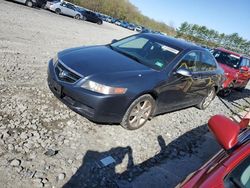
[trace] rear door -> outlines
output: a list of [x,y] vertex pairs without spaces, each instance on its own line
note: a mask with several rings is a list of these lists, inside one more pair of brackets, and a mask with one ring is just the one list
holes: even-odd
[[70,4],[67,4],[67,8],[66,12],[67,10],[67,15],[74,17],[76,14],[74,5]]

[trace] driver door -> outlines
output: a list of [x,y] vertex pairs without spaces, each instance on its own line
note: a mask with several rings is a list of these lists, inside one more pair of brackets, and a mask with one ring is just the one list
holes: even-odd
[[[170,73],[170,77],[166,81],[160,88],[159,102],[158,106],[160,111],[163,112],[175,110],[186,107],[194,105],[198,103],[202,100],[204,96],[200,94],[201,90],[204,90],[206,83],[203,79],[202,75],[197,71],[197,65],[201,59],[201,53],[198,51],[191,51],[182,58],[174,70]],[[176,71],[181,68],[189,70],[192,76],[184,76],[176,73]]]

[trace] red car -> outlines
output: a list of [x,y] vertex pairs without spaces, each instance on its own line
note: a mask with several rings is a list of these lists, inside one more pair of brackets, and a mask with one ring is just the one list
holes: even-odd
[[238,124],[227,118],[221,115],[214,116],[209,120],[208,125],[210,130],[214,135],[217,140],[224,149],[220,151],[217,154],[198,170],[190,175],[185,179],[183,183],[179,184],[178,187],[189,188],[201,187],[202,188],[234,188],[232,187],[241,188],[245,187],[250,188],[250,129],[246,128],[249,123],[250,115],[250,111],[245,118]]
[[219,64],[224,70],[226,79],[223,84],[222,89],[220,93],[223,97],[229,95],[234,88],[239,90],[243,90],[247,84],[250,78],[250,57],[245,56],[225,49],[223,48],[217,48],[213,50],[212,49],[212,53]]

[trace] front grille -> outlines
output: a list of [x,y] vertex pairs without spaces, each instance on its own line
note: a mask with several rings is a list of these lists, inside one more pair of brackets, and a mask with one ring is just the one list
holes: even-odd
[[81,76],[75,73],[67,67],[61,63],[59,62],[58,62],[55,67],[55,71],[58,79],[62,81],[70,83],[74,83],[81,78]]

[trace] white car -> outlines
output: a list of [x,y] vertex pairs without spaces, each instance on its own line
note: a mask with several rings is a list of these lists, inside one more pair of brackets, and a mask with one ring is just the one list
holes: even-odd
[[46,9],[50,9],[50,6],[56,3],[59,3],[61,1],[59,0],[48,0],[45,5],[44,8]]
[[66,2],[60,2],[50,5],[49,9],[52,11],[53,11],[58,14],[61,14],[71,16],[75,18],[76,19],[82,19],[82,15],[81,13],[77,11],[76,6],[70,3]]
[[121,25],[121,21],[118,20],[114,23],[119,26]]
[[36,0],[12,0],[12,1],[21,3],[26,5],[30,7],[32,7],[36,4]]

